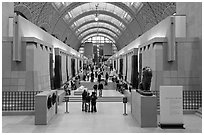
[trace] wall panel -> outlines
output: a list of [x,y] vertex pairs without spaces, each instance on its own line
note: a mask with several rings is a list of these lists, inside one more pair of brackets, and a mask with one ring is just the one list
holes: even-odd
[[128,57],[127,61],[128,60],[127,75],[127,82],[131,83],[131,79],[132,67],[132,61],[131,57],[132,59],[132,54],[127,54],[127,59]]
[[126,75],[126,55],[124,55],[123,58],[123,79],[125,79]]
[[66,54],[63,54],[62,52],[61,57],[61,64],[62,78],[62,84],[64,84],[67,80],[66,66]]

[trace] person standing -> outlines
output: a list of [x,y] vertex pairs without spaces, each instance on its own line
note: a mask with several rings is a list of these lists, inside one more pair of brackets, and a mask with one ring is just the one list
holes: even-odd
[[102,97],[103,84],[100,82],[99,81],[98,88],[99,92],[99,96]]
[[69,84],[68,86],[68,83],[65,83],[64,87],[65,95],[69,95],[68,88]]
[[93,87],[93,89],[97,97],[97,91],[98,87],[96,83]]
[[98,81],[100,84],[101,78],[101,72],[99,72],[98,75]]
[[95,72],[95,78],[97,78],[98,74],[97,69]]
[[88,71],[87,76],[87,81],[89,81],[89,75],[90,73]]
[[85,110],[86,99],[87,93],[85,89],[82,94],[82,111],[86,111]]
[[80,79],[77,77],[79,76],[75,77],[75,79],[76,89],[80,87]]
[[83,81],[86,81],[86,75],[84,71],[83,76]]
[[88,112],[86,111],[90,112],[90,104],[91,98],[90,93],[87,93],[86,100],[85,108],[85,112]]
[[92,92],[91,99],[91,112],[94,112],[92,111],[97,112],[96,105],[97,96],[96,96],[95,92]]
[[105,78],[106,82],[105,80],[105,85],[109,84],[108,83],[108,80],[109,76],[107,71],[106,73]]
[[91,82],[95,81],[94,80],[94,74],[95,73],[91,72]]

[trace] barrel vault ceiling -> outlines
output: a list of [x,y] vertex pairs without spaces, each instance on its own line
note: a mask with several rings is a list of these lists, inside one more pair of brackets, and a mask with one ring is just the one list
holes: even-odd
[[[86,38],[96,34],[100,34],[114,41],[118,50],[122,49],[124,47],[132,41],[157,24],[162,20],[168,16],[174,14],[176,11],[176,2],[107,2],[105,3],[99,2],[98,3],[92,2],[31,2],[14,2],[14,11],[27,19],[41,28],[54,36],[69,46],[77,50],[80,48],[81,44]],[[97,15],[98,21],[95,20]]]

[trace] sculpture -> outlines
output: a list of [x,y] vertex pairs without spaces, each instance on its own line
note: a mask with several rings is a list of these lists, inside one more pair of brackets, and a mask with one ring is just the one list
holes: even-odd
[[56,99],[57,97],[55,93],[53,93],[52,96],[52,104],[53,106],[56,102]]
[[150,91],[151,82],[152,76],[152,71],[150,67],[144,67],[142,71],[142,79],[139,85],[139,89],[145,91]]
[[52,106],[52,96],[50,94],[47,100],[47,107],[49,110]]

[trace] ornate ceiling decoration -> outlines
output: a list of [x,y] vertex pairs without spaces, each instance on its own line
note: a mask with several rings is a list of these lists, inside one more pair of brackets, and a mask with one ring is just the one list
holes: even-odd
[[[101,2],[96,3],[94,2],[53,2],[15,2],[14,5],[15,6],[14,10],[26,18],[46,31],[64,42],[72,47],[77,50],[80,46],[82,41],[90,35],[98,33],[102,34],[107,37],[113,39],[116,44],[116,46],[120,49],[137,37],[145,32],[165,18],[170,15],[174,14],[176,11],[176,2],[113,2],[109,2],[105,3]],[[98,19],[96,22],[95,20],[97,14]],[[138,28],[133,31],[132,28]]]

